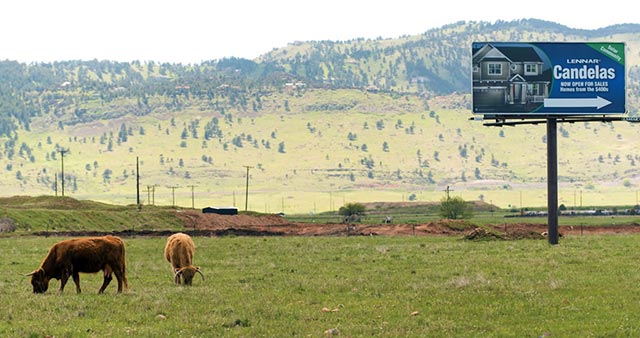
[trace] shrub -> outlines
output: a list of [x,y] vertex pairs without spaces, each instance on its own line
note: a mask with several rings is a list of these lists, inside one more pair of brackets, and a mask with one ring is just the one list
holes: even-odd
[[440,214],[443,218],[452,219],[456,219],[471,218],[473,215],[473,211],[471,205],[466,202],[465,200],[458,196],[452,198],[444,197],[441,200],[440,210]]
[[344,216],[359,215],[363,215],[365,210],[365,206],[359,203],[348,203],[341,207],[340,207],[338,212],[339,214]]

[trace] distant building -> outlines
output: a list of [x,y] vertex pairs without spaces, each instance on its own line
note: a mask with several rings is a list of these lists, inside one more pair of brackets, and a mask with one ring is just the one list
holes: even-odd
[[235,207],[206,207],[202,209],[203,214],[204,213],[213,213],[223,215],[237,215],[239,210]]

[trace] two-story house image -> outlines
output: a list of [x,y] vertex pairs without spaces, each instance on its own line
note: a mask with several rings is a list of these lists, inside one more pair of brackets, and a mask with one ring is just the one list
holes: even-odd
[[522,43],[488,43],[484,44],[474,43],[478,47],[472,49],[473,108],[475,113],[517,114],[533,112],[543,104],[544,100],[549,94],[551,79],[550,65],[546,65],[533,46]]

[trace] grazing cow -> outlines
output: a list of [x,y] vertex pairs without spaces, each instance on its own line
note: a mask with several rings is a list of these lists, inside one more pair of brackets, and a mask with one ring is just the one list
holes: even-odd
[[199,273],[204,281],[204,276],[198,266],[193,266],[193,257],[195,249],[194,243],[189,235],[182,233],[177,233],[168,237],[164,252],[164,257],[172,265],[174,276],[174,281],[176,285],[180,285],[183,278],[185,285],[192,285],[193,278],[197,272]]
[[62,294],[69,277],[73,277],[77,293],[81,293],[79,273],[95,273],[102,270],[104,279],[98,293],[103,293],[106,288],[112,280],[112,273],[116,275],[118,283],[118,293],[122,292],[123,288],[128,288],[126,273],[125,246],[123,241],[119,237],[109,236],[72,239],[59,242],[53,245],[38,269],[28,274],[31,278],[34,293],[43,293],[47,291],[50,279],[54,278],[62,281],[59,290]]

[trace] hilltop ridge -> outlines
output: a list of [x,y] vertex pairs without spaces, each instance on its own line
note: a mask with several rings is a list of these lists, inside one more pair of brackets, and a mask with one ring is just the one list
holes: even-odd
[[[148,62],[74,61],[34,64],[0,61],[0,135],[3,147],[0,156],[0,167],[6,172],[0,179],[7,195],[54,195],[64,179],[68,196],[127,205],[136,202],[136,170],[140,170],[141,203],[161,205],[245,205],[246,176],[249,172],[249,209],[271,213],[278,211],[317,212],[336,209],[348,201],[438,201],[447,185],[469,200],[483,199],[504,206],[545,204],[545,134],[540,127],[488,128],[470,120],[470,45],[472,41],[624,41],[627,51],[627,110],[637,113],[640,54],[638,25],[621,24],[591,31],[574,29],[541,20],[529,19],[506,22],[457,22],[422,34],[391,39],[298,42],[266,53],[255,60],[231,58],[188,65]],[[561,204],[577,204],[577,191],[598,203],[634,204],[638,184],[637,163],[640,158],[633,145],[638,136],[637,126],[629,124],[578,123],[559,126]]]

